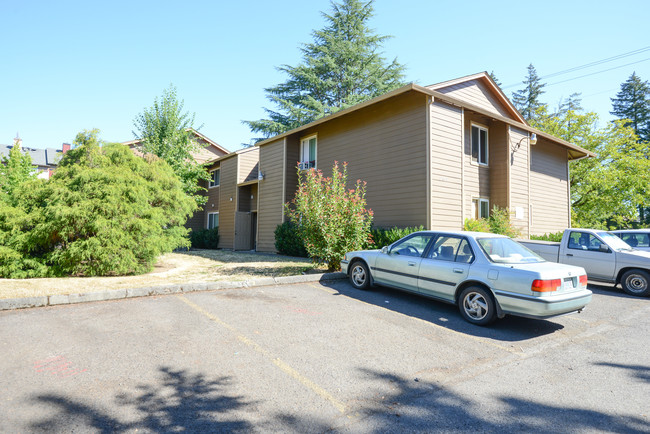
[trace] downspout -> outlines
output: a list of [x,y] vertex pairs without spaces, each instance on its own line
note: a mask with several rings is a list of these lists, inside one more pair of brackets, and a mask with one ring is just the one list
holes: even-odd
[[[465,208],[465,203],[466,199],[465,194],[465,148],[466,145],[465,140],[465,116],[464,107],[461,107],[461,145],[460,149],[461,155],[461,202],[461,229],[465,228],[464,227],[465,217],[466,213]],[[471,205],[471,197],[470,199],[470,207]]]
[[430,230],[433,228],[432,213],[432,184],[431,186],[432,178],[432,146],[433,146],[431,134],[431,118],[433,114],[432,106],[434,101],[434,96],[429,96],[426,100],[427,103],[425,112],[426,116],[426,195],[426,229]]

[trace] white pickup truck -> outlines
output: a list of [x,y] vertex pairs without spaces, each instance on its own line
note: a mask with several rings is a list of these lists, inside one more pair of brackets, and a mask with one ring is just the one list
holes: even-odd
[[618,237],[606,231],[589,229],[568,229],[564,231],[561,243],[540,241],[516,240],[548,261],[579,266],[586,270],[589,280],[620,284],[626,293],[636,296],[650,296],[650,252],[641,251],[633,248]]

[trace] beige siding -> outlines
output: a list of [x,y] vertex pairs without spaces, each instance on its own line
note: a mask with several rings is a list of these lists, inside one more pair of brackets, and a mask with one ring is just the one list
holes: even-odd
[[[464,160],[464,171],[463,175],[464,183],[464,192],[465,198],[464,202],[466,218],[474,218],[472,211],[472,200],[479,198],[488,199],[492,208],[492,199],[490,195],[490,178],[493,147],[496,147],[498,142],[493,143],[493,131],[501,124],[490,122],[492,120],[465,110]],[[479,165],[477,161],[472,161],[471,142],[471,127],[472,123],[488,129],[488,165]]]
[[[299,137],[293,137],[288,140],[286,161],[287,173],[286,200],[290,200],[296,189],[295,165],[299,158],[299,139],[317,133],[317,168],[323,171],[326,176],[330,176],[334,162],[348,162],[348,174],[349,188],[359,179],[367,182],[367,203],[374,213],[374,224],[379,227],[427,225],[426,193],[427,171],[426,125],[427,121],[427,97],[420,94],[405,94],[373,105],[301,133]],[[260,198],[264,197],[264,191],[260,191]]]
[[462,138],[462,112],[460,108],[447,105],[443,103],[435,102],[430,106],[431,174],[431,207],[432,229],[447,230],[458,230],[462,228],[462,164],[463,159]]
[[478,80],[471,80],[466,82],[460,83],[436,90],[439,92],[456,98],[483,109],[500,115],[506,117],[512,117],[509,112],[497,98],[495,94],[484,84]]
[[237,157],[221,161],[220,186],[219,225],[219,248],[232,249],[234,244],[235,215],[237,200]]
[[258,221],[258,237],[257,250],[271,252],[275,251],[274,241],[274,232],[277,226],[282,223],[283,215],[283,171],[284,141],[282,139],[275,142],[260,147],[260,170],[264,175],[264,179],[258,183],[259,198]]
[[238,183],[246,183],[257,179],[258,174],[259,152],[259,148],[255,147],[253,148],[247,149],[238,154],[239,166],[239,172]]
[[[519,145],[515,152],[511,152],[510,157],[510,206],[511,220],[514,226],[522,232],[522,236],[527,237],[529,233],[528,219],[529,213],[529,142],[526,138],[527,132],[510,127],[510,148],[513,149]],[[519,208],[522,212],[521,218],[516,218],[516,212]]]
[[532,207],[531,228],[531,234],[537,235],[564,230],[568,227],[570,222],[567,162],[567,154],[566,149],[542,139],[531,148],[531,203]]
[[509,165],[508,129],[507,125],[500,123],[493,123],[489,131],[490,135],[489,140],[490,190],[490,207],[497,206],[501,208],[508,208],[508,163]]
[[[290,202],[293,198],[298,185],[297,165],[300,158],[300,142],[299,137],[292,136],[287,137],[286,160],[285,168],[286,166],[285,202]],[[317,158],[319,153],[317,149]],[[299,136],[304,138],[304,135]],[[322,166],[318,167],[322,169]]]

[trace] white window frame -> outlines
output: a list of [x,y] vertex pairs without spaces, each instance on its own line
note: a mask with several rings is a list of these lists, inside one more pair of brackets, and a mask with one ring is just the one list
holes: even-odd
[[[489,129],[485,126],[475,123],[471,123],[470,132],[470,151],[471,157],[473,162],[481,166],[489,166]],[[474,158],[472,151],[474,147],[473,138],[473,129],[476,128],[479,130],[479,143],[477,149],[477,156],[478,157]],[[485,162],[481,162],[481,150],[480,135],[480,131],[485,131]]]
[[[483,218],[488,219],[490,212],[490,208],[489,199],[481,198],[472,198],[472,212],[473,218],[478,219]],[[487,215],[483,216],[481,215],[482,205],[486,203],[487,209]]]
[[[220,185],[220,168],[218,168],[211,171],[210,170],[210,175],[209,188],[219,187]],[[214,174],[215,172],[219,172],[219,183],[216,183],[216,184],[213,182],[214,178]]]
[[[301,139],[300,142],[300,170],[306,170],[317,167],[317,158],[318,150],[317,152],[318,144],[317,136],[318,135],[314,134]],[[313,159],[307,158],[312,155],[305,156],[305,145],[306,145],[309,153],[309,144],[312,139],[315,140],[314,147],[314,152]]]
[[[206,228],[209,229],[215,228],[214,227],[218,228],[219,226],[219,212],[211,212],[207,214],[209,215],[208,216],[206,220]],[[212,228],[210,226],[210,216],[212,216],[215,215],[217,216],[217,225],[212,227]]]

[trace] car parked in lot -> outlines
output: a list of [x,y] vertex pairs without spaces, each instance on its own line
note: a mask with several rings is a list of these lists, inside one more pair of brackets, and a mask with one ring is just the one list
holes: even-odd
[[611,232],[619,237],[634,249],[642,250],[646,251],[650,251],[650,229],[626,229],[624,230],[616,230]]
[[549,262],[506,236],[476,232],[420,231],[409,235],[380,250],[355,251],[347,253],[341,263],[342,271],[348,274],[351,284],[357,289],[366,289],[375,284],[396,288],[457,305],[464,319],[478,325],[485,325],[508,314],[537,318],[546,318],[582,310],[591,301],[592,293],[587,288],[587,276],[583,268]]

